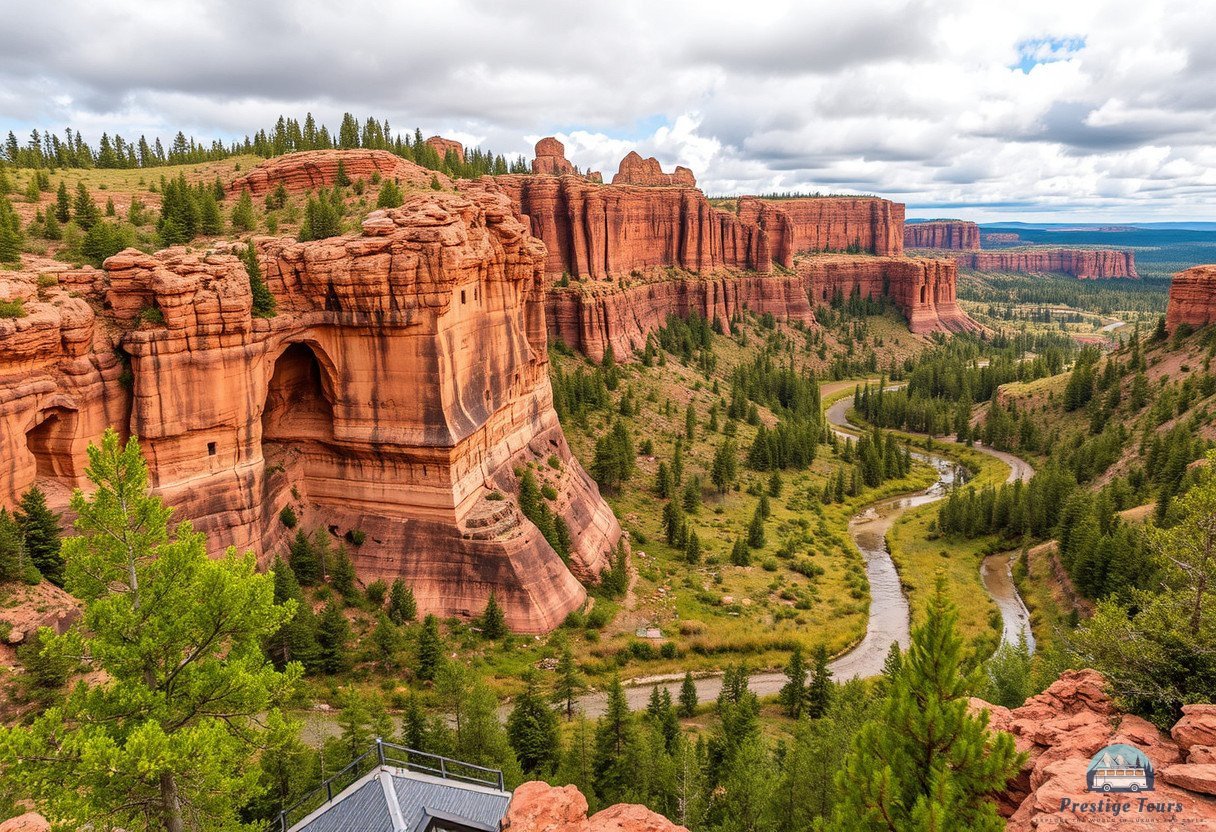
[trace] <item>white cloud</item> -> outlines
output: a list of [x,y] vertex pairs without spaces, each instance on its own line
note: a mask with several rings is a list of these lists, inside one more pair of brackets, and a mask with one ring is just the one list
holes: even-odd
[[464,0],[422,4],[353,0],[345,4],[276,0],[193,3],[182,0],[23,4],[0,0],[0,15],[22,23],[0,31],[0,122],[24,137],[30,128],[79,128],[94,140],[104,129],[130,136],[185,131],[201,138],[236,137],[309,110],[333,128],[344,110],[389,119],[394,127],[447,135],[509,155],[530,154],[535,138],[556,133],[577,165],[611,174],[629,149],[692,168],[707,193],[834,190],[883,193],[910,203],[909,216],[955,214],[983,220],[1051,212],[1077,219],[1208,218],[1216,208],[1215,154],[1207,138],[1216,113],[1216,15],[1186,0],[1040,0],[999,4],[966,0],[770,0],[655,3],[649,0],[591,2]]

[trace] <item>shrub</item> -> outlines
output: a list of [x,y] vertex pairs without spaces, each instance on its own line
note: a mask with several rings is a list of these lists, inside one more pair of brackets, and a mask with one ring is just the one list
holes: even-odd
[[541,494],[547,499],[551,501],[556,500],[558,496],[558,493],[554,487],[548,483],[541,487]]
[[365,592],[368,600],[374,607],[378,608],[382,606],[388,591],[388,584],[382,579],[378,579],[367,585]]
[[27,313],[24,308],[24,302],[20,299],[12,300],[0,300],[0,319],[12,319],[25,317]]
[[298,518],[294,510],[291,505],[286,505],[280,510],[279,517],[280,521],[287,529],[294,529],[298,523]]
[[363,545],[366,540],[366,534],[363,530],[357,529],[347,531],[344,538],[353,545],[359,547]]

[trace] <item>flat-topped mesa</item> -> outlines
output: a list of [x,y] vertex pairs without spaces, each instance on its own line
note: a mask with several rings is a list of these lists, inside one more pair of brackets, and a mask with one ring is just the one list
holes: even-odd
[[681,187],[696,188],[696,180],[692,170],[682,166],[677,166],[672,174],[664,173],[659,162],[655,157],[643,158],[635,151],[631,151],[622,159],[617,173],[613,176],[612,184],[616,185],[620,184],[653,187]]
[[950,259],[832,255],[803,256],[796,263],[797,273],[815,304],[830,304],[835,297],[847,298],[856,293],[863,298],[889,297],[908,320],[910,331],[919,334],[934,332],[978,332],[983,328],[967,315],[957,303],[957,265]]
[[981,243],[998,244],[1013,244],[1021,241],[1019,234],[1010,232],[986,232],[981,235]]
[[1166,326],[1171,332],[1184,323],[1193,328],[1205,326],[1216,321],[1216,265],[1199,265],[1173,275],[1166,314]]
[[370,180],[375,174],[384,179],[393,179],[404,185],[429,186],[435,177],[443,187],[451,187],[451,180],[443,174],[435,172],[402,158],[388,151],[359,149],[292,152],[261,163],[228,186],[228,192],[238,194],[243,190],[248,190],[252,196],[260,196],[274,189],[281,183],[289,192],[303,192],[331,186],[337,181],[339,161],[347,178]]
[[814,197],[771,200],[753,197],[741,197],[738,202],[738,215],[741,220],[771,229],[776,227],[775,217],[783,216],[784,231],[772,235],[772,255],[775,262],[790,263],[794,254],[813,252],[864,253],[898,257],[904,253],[904,205],[875,197]]
[[974,222],[959,220],[934,220],[926,222],[904,224],[904,248],[931,249],[980,250],[980,234],[978,225]]
[[458,141],[446,138],[436,135],[426,139],[425,143],[435,150],[440,160],[444,160],[449,152],[453,153],[460,163],[465,163],[465,155],[463,145]]
[[[256,550],[262,563],[285,548],[288,531],[277,516],[290,503],[304,528],[320,527],[358,542],[351,550],[361,580],[405,578],[424,612],[469,616],[480,613],[493,591],[515,630],[551,630],[586,598],[583,588],[512,498],[518,487],[514,469],[535,465],[539,478],[558,492],[551,508],[570,526],[570,568],[586,579],[598,575],[622,533],[597,488],[570,453],[551,403],[544,313],[543,248],[518,220],[505,197],[492,193],[428,194],[409,196],[401,208],[369,214],[362,233],[302,244],[282,237],[255,240],[264,279],[277,301],[277,315],[253,317],[249,277],[233,243],[199,253],[176,247],[152,256],[128,249],[105,262],[105,272],[72,281],[92,288],[91,305],[53,288],[21,319],[0,324],[30,334],[21,339],[0,337],[0,380],[10,392],[0,405],[5,457],[16,462],[0,471],[0,494],[7,505],[37,477],[80,485],[86,445],[111,424],[140,437],[155,490],[203,531],[214,551],[230,544]],[[103,313],[109,325],[91,325]]]
[[1134,252],[1129,250],[1101,249],[1025,249],[962,253],[953,255],[961,267],[982,271],[998,271],[1024,273],[1059,273],[1083,279],[1104,279],[1121,278],[1140,279],[1135,267]]

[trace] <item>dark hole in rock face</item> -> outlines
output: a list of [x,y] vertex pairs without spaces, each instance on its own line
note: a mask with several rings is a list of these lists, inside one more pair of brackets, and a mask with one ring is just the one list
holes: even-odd
[[208,442],[207,444],[208,456],[215,456],[217,453],[217,442]]
[[333,407],[324,383],[322,367],[312,349],[307,344],[297,343],[288,347],[277,360],[268,388],[266,403],[262,417],[263,441],[301,441],[333,439]]
[[65,408],[57,407],[48,411],[43,421],[26,433],[27,448],[35,459],[37,476],[63,478],[76,476],[75,465],[72,455],[72,445],[76,424],[76,411]]

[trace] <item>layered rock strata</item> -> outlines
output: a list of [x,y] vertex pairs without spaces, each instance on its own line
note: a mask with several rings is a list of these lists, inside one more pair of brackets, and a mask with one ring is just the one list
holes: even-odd
[[1106,249],[1085,250],[1077,249],[1030,249],[1028,250],[980,252],[953,255],[961,267],[981,271],[999,271],[1025,273],[1061,273],[1083,279],[1140,278],[1136,270],[1133,251]]
[[1182,324],[1197,328],[1216,321],[1216,265],[1203,265],[1190,268],[1174,275],[1171,283],[1166,314],[1166,326],[1171,332]]
[[[972,699],[973,710],[989,712],[990,728],[1012,734],[1018,749],[1028,755],[1026,767],[998,801],[1010,832],[1053,829],[1077,832],[1098,828],[1118,832],[1148,828],[1216,829],[1216,765],[1212,765],[1216,730],[1216,707],[1209,705],[1185,705],[1183,718],[1168,736],[1143,718],[1119,713],[1106,692],[1106,680],[1094,670],[1067,671],[1045,691],[1013,711]],[[1148,757],[1155,772],[1154,789],[1140,794],[1100,794],[1087,791],[1087,769],[1091,758],[1108,745],[1120,743],[1135,747]],[[1082,811],[1073,807],[1107,798],[1131,804],[1126,811]]]
[[659,162],[655,157],[643,158],[635,151],[631,151],[621,160],[617,173],[613,176],[612,184],[634,185],[649,187],[696,187],[696,180],[692,171],[687,167],[677,166],[671,174],[664,173]]
[[978,225],[973,222],[958,220],[936,220],[927,222],[906,224],[904,228],[904,248],[969,250],[980,250],[980,234]]
[[371,180],[375,174],[384,179],[393,179],[404,185],[423,187],[430,186],[433,176],[445,187],[451,187],[451,180],[442,173],[437,173],[384,150],[351,149],[347,150],[327,150],[292,153],[270,159],[258,165],[228,186],[228,192],[236,194],[247,189],[253,197],[260,196],[274,189],[281,183],[290,192],[303,192],[331,186],[336,182],[339,162],[350,179]]
[[758,224],[772,233],[773,260],[787,263],[795,254],[823,252],[864,253],[900,257],[904,251],[904,205],[873,197],[816,197],[770,200],[744,196],[738,202],[738,216],[743,222]]
[[[276,517],[291,502],[306,525],[365,541],[352,552],[361,579],[405,577],[424,612],[467,616],[479,613],[493,590],[516,630],[539,631],[554,627],[586,597],[574,574],[594,578],[621,531],[595,486],[570,453],[552,408],[547,361],[543,274],[544,252],[499,194],[411,196],[401,208],[369,214],[361,234],[307,243],[265,238],[256,241],[262,272],[279,305],[274,318],[254,318],[248,277],[240,259],[225,243],[203,253],[174,248],[152,257],[129,249],[108,260],[103,272],[63,273],[58,287],[35,290],[25,318],[0,321],[0,417],[8,465],[0,474],[0,493],[8,505],[39,476],[81,486],[85,446],[111,424],[140,437],[156,491],[207,534],[212,549],[253,547],[263,562],[282,549],[288,531]],[[551,506],[570,526],[572,549],[568,568],[509,496],[517,490],[513,469],[552,457],[560,467],[541,466],[558,495]]]

